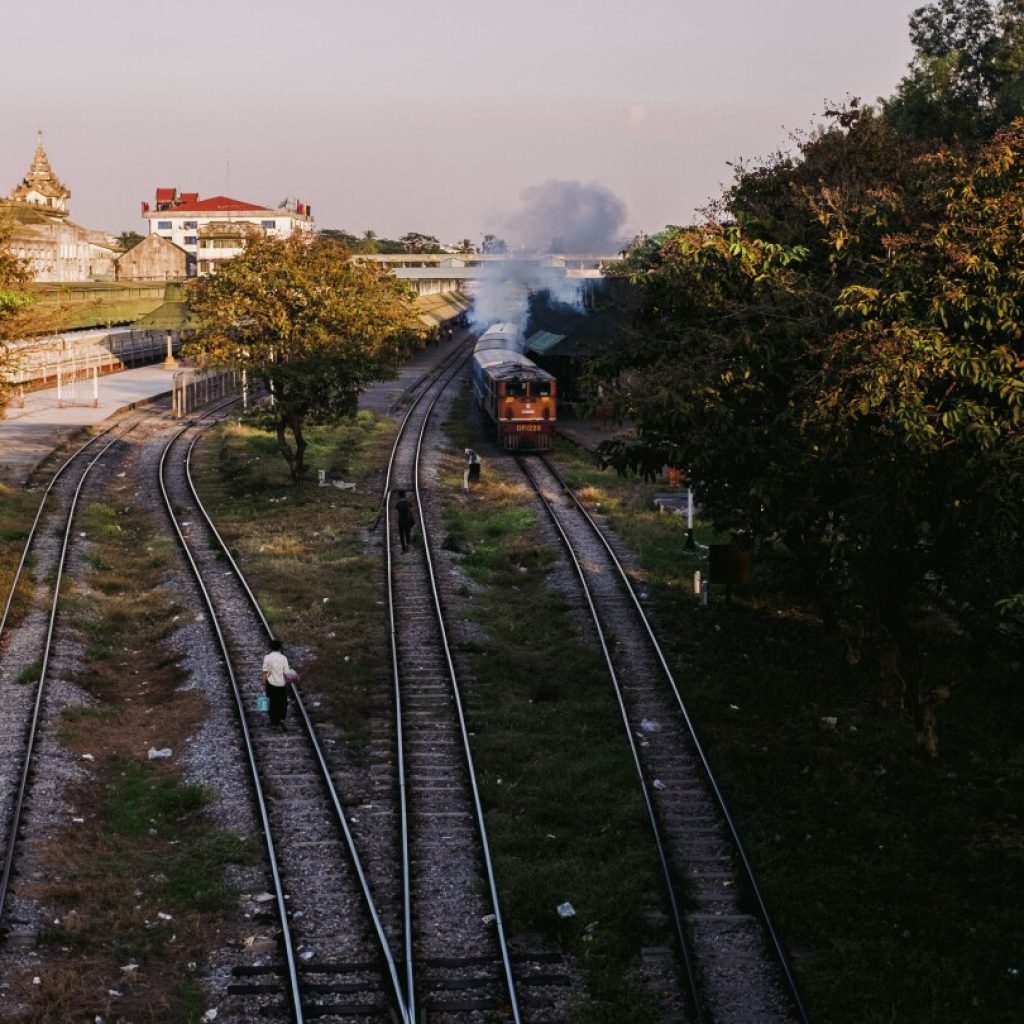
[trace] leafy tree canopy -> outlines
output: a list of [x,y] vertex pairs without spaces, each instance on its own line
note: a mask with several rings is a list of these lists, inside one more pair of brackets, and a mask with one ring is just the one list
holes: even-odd
[[321,236],[340,242],[346,246],[350,252],[360,254],[393,254],[440,253],[444,251],[436,237],[417,232],[408,232],[399,239],[380,238],[373,230],[368,229],[360,236],[338,229],[325,229],[320,232]]
[[509,251],[507,241],[492,234],[485,234],[479,251],[484,254],[504,254]]
[[118,238],[118,244],[121,249],[125,251],[129,250],[139,243],[144,240],[144,236],[133,230],[126,230],[121,232]]
[[590,369],[620,410],[638,423],[635,441],[605,446],[605,457],[618,468],[654,472],[666,464],[685,469],[706,511],[719,527],[786,542],[828,623],[852,622],[894,656],[879,659],[921,705],[915,610],[928,600],[926,580],[939,577],[989,620],[994,607],[1019,612],[1024,606],[1024,382],[1024,347],[1020,327],[1024,289],[1024,119],[971,146],[943,146],[905,135],[894,122],[851,103],[789,154],[740,171],[722,206],[731,227],[673,228],[635,245],[614,273],[634,283],[631,302],[635,337]]
[[[0,221],[0,416],[8,400],[8,374],[17,367],[19,354],[25,351],[23,340],[55,331],[62,310],[56,307],[41,308],[34,296],[24,287],[32,279],[28,263],[12,253],[10,244],[13,228],[12,224]],[[10,344],[17,340],[19,345]]]
[[1019,0],[939,0],[914,11],[910,20],[910,36],[916,52],[908,74],[901,82],[895,95],[884,104],[887,118],[908,138],[969,142],[987,138],[999,126],[1024,113],[1024,4]]
[[352,262],[346,249],[335,240],[321,236],[311,241],[296,237],[283,240],[253,238],[242,253],[213,274],[190,283],[189,304],[197,335],[184,351],[201,365],[240,367],[262,382],[274,401],[264,414],[277,435],[279,447],[296,483],[305,473],[306,425],[333,422],[355,411],[359,393],[370,383],[393,374],[405,354],[415,325],[412,294],[402,282],[376,264]]
[[409,253],[440,253],[444,251],[441,247],[438,239],[434,236],[416,232],[409,232],[401,237],[400,241]]

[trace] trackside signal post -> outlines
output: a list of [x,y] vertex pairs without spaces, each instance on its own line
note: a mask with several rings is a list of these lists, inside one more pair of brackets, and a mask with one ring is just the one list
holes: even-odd
[[167,347],[166,352],[166,356],[162,364],[164,368],[171,369],[177,368],[178,363],[173,354],[173,335],[171,331],[168,331],[166,341]]

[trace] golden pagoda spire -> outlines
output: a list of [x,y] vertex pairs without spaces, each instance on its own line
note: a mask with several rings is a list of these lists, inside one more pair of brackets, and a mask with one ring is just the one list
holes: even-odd
[[40,129],[37,133],[37,145],[29,171],[21,183],[12,190],[10,196],[13,201],[41,207],[49,213],[59,216],[68,216],[68,203],[71,193],[60,181],[53,172],[43,145],[43,133]]

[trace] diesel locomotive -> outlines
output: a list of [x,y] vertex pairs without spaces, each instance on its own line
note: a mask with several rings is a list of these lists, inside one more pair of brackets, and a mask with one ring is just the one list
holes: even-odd
[[506,323],[495,323],[480,336],[475,346],[472,364],[472,379],[477,400],[497,428],[498,438],[506,449],[544,449],[552,447],[556,417],[556,380],[552,375],[539,367],[524,355],[525,341],[517,325]]

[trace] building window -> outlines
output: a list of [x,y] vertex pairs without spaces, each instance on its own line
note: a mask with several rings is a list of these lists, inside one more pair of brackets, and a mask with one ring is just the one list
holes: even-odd
[[276,220],[261,220],[261,226],[265,229],[276,229]]
[[158,221],[157,226],[158,230],[172,230],[172,222],[168,220],[164,221]]
[[184,237],[184,245],[196,245],[196,235],[189,235]]
[[187,230],[195,230],[198,226],[198,222],[194,220],[190,221],[184,221],[182,227]]

